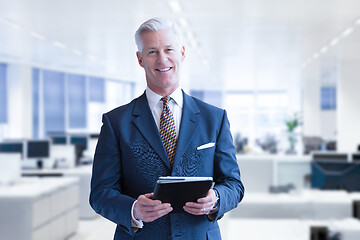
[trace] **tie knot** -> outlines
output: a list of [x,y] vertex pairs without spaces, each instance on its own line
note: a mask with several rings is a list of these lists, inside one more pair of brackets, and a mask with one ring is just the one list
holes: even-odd
[[171,97],[169,96],[167,97],[163,97],[162,96],[161,101],[163,101],[164,104],[168,104],[169,100],[170,102]]

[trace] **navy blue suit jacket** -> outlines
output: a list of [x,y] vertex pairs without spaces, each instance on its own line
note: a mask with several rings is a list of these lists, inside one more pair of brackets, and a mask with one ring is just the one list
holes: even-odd
[[[243,197],[244,193],[244,187],[240,179],[240,172],[238,167],[226,112],[183,93],[184,101],[181,123],[173,169],[171,169],[168,158],[150,109],[145,94],[126,105],[117,108],[103,115],[103,123],[94,158],[91,185],[90,203],[93,209],[98,213],[117,224],[114,239],[128,240],[133,239],[145,240],[182,239],[186,240],[221,239],[220,230],[216,221],[225,213],[236,207]],[[131,229],[131,208],[134,201],[142,194],[153,192],[158,176],[177,176],[212,176],[215,182],[215,187],[220,196],[219,209],[214,220],[210,220],[206,215],[197,216],[186,213],[171,213],[152,222],[144,224],[143,228],[136,232]],[[213,147],[197,150],[198,147],[210,142],[216,143]]]

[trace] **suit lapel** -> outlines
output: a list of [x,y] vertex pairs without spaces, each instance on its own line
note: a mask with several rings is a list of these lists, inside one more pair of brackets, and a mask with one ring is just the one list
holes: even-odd
[[192,97],[191,97],[183,92],[183,106],[181,123],[176,152],[174,162],[174,166],[177,164],[185,152],[190,143],[191,140],[199,124],[201,117],[200,112]]
[[145,93],[135,100],[135,105],[133,111],[133,122],[138,129],[141,133],[148,143],[160,157],[164,162],[169,169],[171,169],[167,154],[163,146],[159,132],[156,125],[152,114],[147,101]]

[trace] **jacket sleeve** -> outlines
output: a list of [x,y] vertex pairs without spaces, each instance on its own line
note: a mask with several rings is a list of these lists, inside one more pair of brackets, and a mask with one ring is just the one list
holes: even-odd
[[113,128],[106,114],[104,113],[102,121],[103,123],[98,141],[94,158],[91,183],[90,202],[91,207],[99,214],[120,226],[130,234],[134,234],[134,233],[131,227],[131,209],[134,199],[121,193],[122,192],[121,185],[121,152],[117,138]]
[[219,194],[219,209],[215,217],[214,221],[220,218],[227,212],[236,207],[243,198],[245,189],[240,177],[240,170],[237,161],[236,156],[236,152],[231,135],[229,122],[227,116],[226,112],[224,109],[222,121],[219,133],[217,138],[217,142],[215,152],[214,167],[214,171],[215,187]]

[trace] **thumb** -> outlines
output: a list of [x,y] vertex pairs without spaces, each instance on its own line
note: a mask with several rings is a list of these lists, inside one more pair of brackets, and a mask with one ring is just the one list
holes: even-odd
[[146,194],[143,195],[147,198],[151,198],[150,199],[153,197],[153,193],[148,193]]

